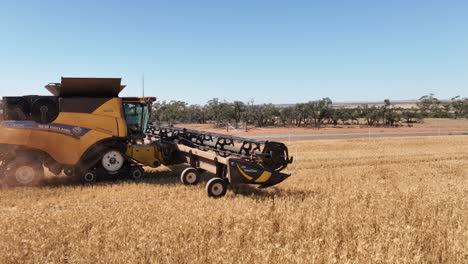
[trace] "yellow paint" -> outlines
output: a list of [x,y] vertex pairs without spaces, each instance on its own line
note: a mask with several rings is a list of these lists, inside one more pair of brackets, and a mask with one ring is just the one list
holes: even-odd
[[49,131],[30,129],[0,128],[0,143],[23,146],[29,148],[42,150],[46,152],[59,163],[69,165],[73,165],[77,164],[81,156],[87,149],[98,141],[110,137],[110,135],[102,132],[91,130],[87,134],[80,138],[76,138],[68,135]]
[[265,171],[264,171],[260,177],[256,180],[256,182],[261,183],[263,183],[267,181],[271,178],[272,174],[271,172]]
[[154,167],[158,167],[162,162],[162,154],[158,146],[146,146],[132,145],[127,148],[127,150],[126,155],[130,157],[147,166]]
[[126,122],[124,116],[122,104],[122,98],[113,98],[108,101],[99,107],[92,113],[94,119],[97,116],[102,116],[114,118],[114,120],[116,123],[117,129],[117,133],[119,137],[123,137],[127,136],[128,131],[127,130]]
[[[58,162],[65,165],[76,165],[84,152],[99,141],[113,137],[123,137],[127,136],[127,128],[122,109],[122,98],[113,98],[108,101],[98,108],[92,113],[83,113],[61,112],[53,124],[62,124],[86,128],[91,130],[79,139],[69,135],[44,130],[32,129],[6,128],[0,127],[0,144],[9,144],[22,146],[41,150],[47,153]],[[87,99],[83,99],[84,105]]]
[[[123,110],[122,101],[127,102],[152,103],[148,98],[111,98],[100,106],[93,113],[83,113],[61,112],[53,124],[59,124],[80,127],[90,129],[86,134],[79,138],[68,135],[55,132],[37,129],[5,128],[0,126],[0,144],[8,144],[21,146],[41,150],[47,153],[59,163],[66,165],[76,165],[84,153],[93,145],[102,140],[115,137],[124,138],[128,135],[127,126]],[[162,153],[158,146],[130,146],[127,155],[144,164],[153,167],[160,164],[163,159]],[[87,103],[85,98],[83,98],[83,104]]]
[[100,115],[118,118],[123,116],[122,98],[113,98],[103,104],[96,109],[92,114],[96,115]]
[[85,113],[81,113],[61,112],[58,117],[53,123],[56,124],[64,124],[73,126],[77,126],[99,131],[107,134],[110,136],[119,136],[118,122],[115,117],[104,116],[92,114]]

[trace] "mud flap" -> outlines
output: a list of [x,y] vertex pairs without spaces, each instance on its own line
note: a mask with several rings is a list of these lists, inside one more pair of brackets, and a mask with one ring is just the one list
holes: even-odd
[[250,184],[254,184],[259,185],[260,188],[264,188],[272,186],[278,184],[286,179],[292,175],[279,172],[266,169],[259,165],[246,160],[238,159],[232,159],[228,159],[228,175],[230,183],[237,184],[237,183]]

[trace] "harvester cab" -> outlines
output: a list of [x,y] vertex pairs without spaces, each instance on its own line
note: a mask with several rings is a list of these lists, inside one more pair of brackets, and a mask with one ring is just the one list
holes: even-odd
[[291,175],[282,172],[292,161],[284,144],[278,142],[258,141],[243,138],[173,127],[155,126],[150,123],[152,104],[156,99],[152,97],[118,97],[124,87],[119,78],[62,78],[61,83],[52,83],[45,86],[53,96],[35,96],[3,97],[2,118],[0,129],[0,182],[7,185],[26,186],[39,184],[44,176],[44,166],[52,173],[79,177],[86,183],[94,182],[104,175],[125,176],[135,179],[143,178],[145,172],[144,167],[157,167],[163,164],[168,166],[184,163],[190,166],[180,174],[181,181],[187,185],[197,184],[200,180],[200,173],[207,171],[217,176],[207,182],[206,189],[210,197],[222,197],[226,192],[228,184],[238,183],[255,184],[261,187],[268,187],[279,183]]
[[146,132],[150,121],[153,98],[123,98],[123,112],[125,119],[127,125],[128,137],[132,139],[144,139],[146,136]]

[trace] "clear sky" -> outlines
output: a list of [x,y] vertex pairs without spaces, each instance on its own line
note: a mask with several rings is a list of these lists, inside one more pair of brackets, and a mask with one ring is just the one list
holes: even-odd
[[80,0],[42,1],[0,0],[0,95],[48,94],[43,87],[48,82],[59,82],[61,76],[78,77],[121,77],[128,86],[123,95],[141,95],[141,75],[145,75],[146,95],[153,95],[164,100],[182,100],[192,103],[203,103],[214,97],[230,100],[282,103],[302,102],[329,96],[335,101],[352,101],[394,99],[416,99],[425,94],[434,93],[440,98],[449,98],[456,95],[468,96],[468,1],[394,0],[341,0],[299,1],[251,0],[224,1],[220,0],[164,1],[96,1]]

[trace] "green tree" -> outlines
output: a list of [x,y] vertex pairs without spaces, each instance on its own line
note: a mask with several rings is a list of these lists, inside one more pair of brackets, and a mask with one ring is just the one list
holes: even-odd
[[413,107],[410,109],[402,110],[402,111],[401,115],[408,127],[411,127],[413,123],[414,123],[418,122],[416,120],[420,118],[419,113],[418,115],[418,110]]
[[246,106],[243,102],[239,101],[234,101],[233,104],[233,118],[235,121],[236,128],[238,128],[237,126],[241,121],[246,111]]
[[431,92],[431,94],[420,97],[417,103],[416,103],[420,110],[422,116],[425,117],[433,117],[438,110],[439,110],[441,103],[441,101],[437,98]]
[[378,125],[379,120],[381,116],[380,109],[375,106],[372,106],[370,107],[366,104],[361,107],[361,108],[363,119],[364,117],[366,121],[368,126],[373,126]]
[[279,117],[283,126],[291,125],[295,119],[295,114],[294,116],[295,111],[295,107],[287,106],[289,107],[283,107],[283,108],[279,110]]
[[451,99],[450,104],[451,110],[453,111],[453,115],[455,119],[462,117],[467,117],[468,111],[468,98],[461,98],[461,96],[456,96]]

